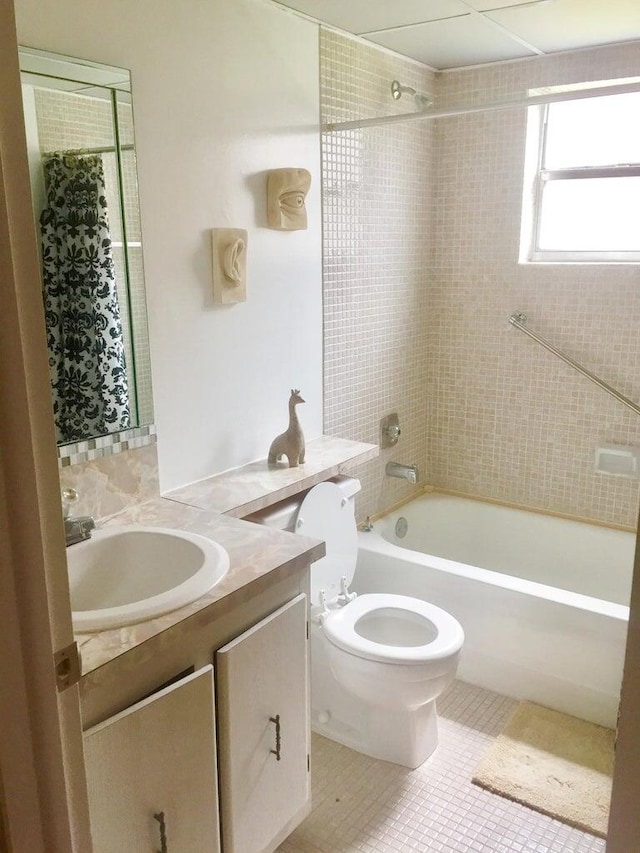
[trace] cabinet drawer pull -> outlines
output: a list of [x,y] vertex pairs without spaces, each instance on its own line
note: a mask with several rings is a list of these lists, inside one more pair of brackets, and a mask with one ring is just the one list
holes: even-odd
[[276,760],[279,761],[281,760],[281,736],[280,715],[278,714],[274,717],[269,717],[270,722],[275,723],[276,748],[269,751],[276,756]]
[[165,817],[164,812],[160,812],[158,813],[154,813],[154,817],[159,823],[161,847],[157,853],[168,853]]

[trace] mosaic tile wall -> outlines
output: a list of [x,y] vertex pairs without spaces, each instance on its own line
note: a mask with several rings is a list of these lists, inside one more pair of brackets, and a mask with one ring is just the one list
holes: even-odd
[[[432,279],[429,304],[429,345],[425,371],[429,401],[427,444],[428,480],[437,486],[611,522],[636,526],[638,482],[593,472],[596,447],[603,443],[640,445],[640,418],[507,323],[512,312],[523,311],[531,328],[635,401],[640,401],[640,268],[630,265],[518,265],[526,112],[525,108],[436,121],[437,178],[434,197]],[[636,44],[439,74],[438,98],[447,104],[502,100],[525,95],[529,87],[631,76],[640,68],[640,46]]]
[[[410,486],[383,476],[388,459],[420,465],[423,481],[439,487],[635,527],[639,482],[594,473],[594,456],[598,444],[640,444],[639,418],[508,324],[512,312],[525,311],[532,328],[633,399],[640,401],[640,270],[629,265],[518,265],[526,112],[525,108],[426,122],[323,135],[325,306],[325,432],[366,441],[379,441],[378,422],[385,413],[398,410],[404,430],[398,446],[361,470],[364,491],[359,501],[359,517],[380,512],[411,492]],[[525,94],[528,87],[634,75],[640,63],[640,48],[635,44],[439,74],[334,33],[321,32],[321,99],[324,121],[337,121],[401,111],[386,92],[392,78],[434,95],[439,106],[506,99]]]
[[[323,176],[324,302],[325,350],[325,433],[356,440],[379,443],[379,422],[386,413],[399,412],[402,434],[396,448],[381,451],[379,458],[357,469],[364,488],[356,503],[360,519],[396,502],[416,488],[401,480],[384,477],[384,466],[389,460],[418,465],[424,473],[428,402],[424,374],[428,342],[427,325],[431,217],[429,189],[433,179],[434,128],[425,122],[378,129],[350,131],[338,134],[322,134]],[[434,75],[422,67],[328,31],[321,31],[321,109],[324,122],[415,110],[413,99],[392,100],[390,88],[394,78],[424,94],[433,92]]]

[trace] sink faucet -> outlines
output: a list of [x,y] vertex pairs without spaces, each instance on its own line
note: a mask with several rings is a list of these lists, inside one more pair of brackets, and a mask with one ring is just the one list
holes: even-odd
[[417,484],[419,477],[419,472],[416,465],[409,466],[394,462],[388,462],[385,468],[385,472],[387,476],[405,479],[412,484]]
[[90,516],[80,516],[70,517],[71,506],[78,498],[78,492],[72,488],[65,488],[62,493],[62,502],[66,547],[91,538],[91,532],[95,527],[95,520]]

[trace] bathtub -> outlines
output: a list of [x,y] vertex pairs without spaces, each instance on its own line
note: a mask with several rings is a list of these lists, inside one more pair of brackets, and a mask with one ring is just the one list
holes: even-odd
[[373,530],[359,532],[359,554],[353,589],[357,592],[387,592],[413,596],[430,602],[452,613],[464,627],[466,637],[457,677],[465,681],[518,699],[527,699],[605,726],[615,727],[623,668],[635,543],[633,533],[435,492],[424,495],[375,523]]

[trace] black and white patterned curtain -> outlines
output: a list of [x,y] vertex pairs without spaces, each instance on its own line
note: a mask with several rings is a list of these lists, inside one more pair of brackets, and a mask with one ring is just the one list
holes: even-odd
[[43,163],[47,188],[47,205],[40,216],[45,308],[50,370],[57,438],[59,443],[79,440],[130,427],[129,399],[122,331],[109,229],[102,159],[99,155],[56,154],[46,157]]

